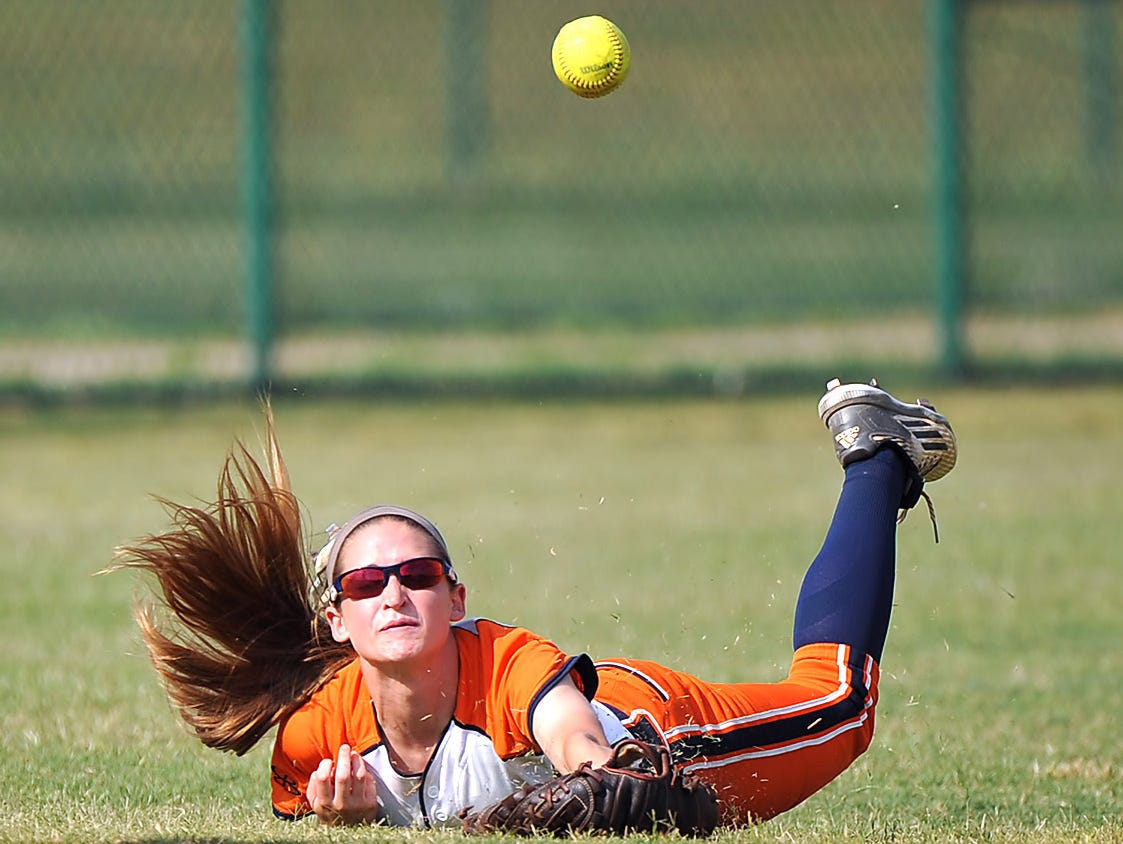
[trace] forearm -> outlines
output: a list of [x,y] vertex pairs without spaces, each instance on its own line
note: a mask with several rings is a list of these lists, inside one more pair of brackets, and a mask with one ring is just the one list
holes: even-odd
[[596,767],[603,765],[611,756],[611,749],[600,723],[588,701],[568,678],[545,695],[534,712],[533,731],[537,742],[556,769],[563,773],[569,773],[586,761]]
[[589,762],[595,767],[600,767],[611,757],[612,751],[598,725],[597,732],[576,732],[570,733],[557,743],[557,748],[554,754],[547,753],[558,770],[562,773],[569,773],[585,762]]

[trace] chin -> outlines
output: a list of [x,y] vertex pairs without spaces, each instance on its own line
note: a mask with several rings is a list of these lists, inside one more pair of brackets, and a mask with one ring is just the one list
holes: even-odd
[[387,636],[383,635],[371,651],[374,658],[370,660],[374,665],[387,664],[401,664],[424,659],[432,649],[421,638],[410,636]]

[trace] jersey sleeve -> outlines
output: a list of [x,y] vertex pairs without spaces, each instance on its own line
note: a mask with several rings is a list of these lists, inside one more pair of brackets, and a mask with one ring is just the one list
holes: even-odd
[[272,804],[274,815],[287,819],[294,819],[311,812],[305,796],[310,776],[324,758],[336,759],[341,744],[347,744],[360,753],[366,753],[380,742],[369,697],[356,662],[344,669],[326,684],[306,703],[281,722],[275,741],[271,762]]
[[552,642],[524,628],[510,627],[480,618],[460,629],[461,679],[461,704],[468,704],[467,719],[485,728],[501,758],[510,758],[532,752],[541,752],[532,734],[533,709],[543,695],[566,677],[571,677],[587,698],[592,699],[597,687],[597,676],[591,660],[585,655],[569,656]]
[[272,805],[274,814],[284,819],[294,819],[311,811],[305,796],[310,775],[322,759],[330,756],[325,738],[322,721],[306,705],[280,723],[271,761]]

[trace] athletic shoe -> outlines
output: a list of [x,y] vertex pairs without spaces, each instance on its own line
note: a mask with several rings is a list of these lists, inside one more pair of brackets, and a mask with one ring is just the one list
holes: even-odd
[[819,415],[833,436],[837,457],[843,467],[871,456],[882,447],[891,446],[903,455],[911,466],[910,483],[902,499],[901,508],[907,510],[916,504],[923,495],[923,483],[943,478],[954,467],[957,457],[956,437],[948,421],[924,398],[913,404],[903,403],[878,387],[876,380],[866,384],[844,384],[835,379],[827,383],[827,391],[818,404]]

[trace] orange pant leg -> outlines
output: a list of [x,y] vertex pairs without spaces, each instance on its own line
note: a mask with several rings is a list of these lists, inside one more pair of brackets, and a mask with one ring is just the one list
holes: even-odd
[[677,768],[694,773],[717,788],[726,823],[765,820],[797,805],[847,768],[868,746],[872,738],[879,666],[867,655],[852,655],[848,646],[822,643],[803,646],[796,653],[787,679],[773,683],[713,683],[645,661],[620,660],[597,663],[601,683],[596,698],[617,710],[627,726],[641,739],[665,742]]

